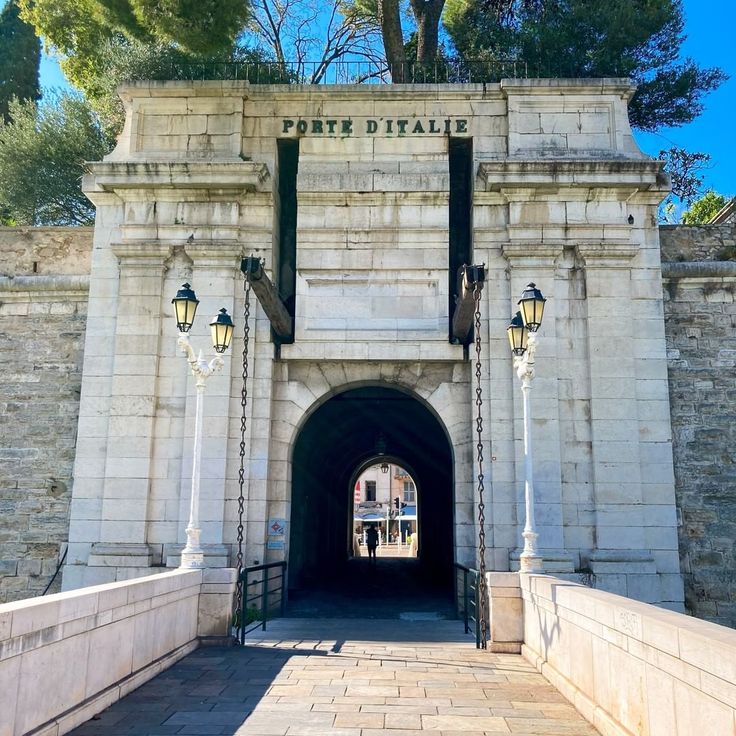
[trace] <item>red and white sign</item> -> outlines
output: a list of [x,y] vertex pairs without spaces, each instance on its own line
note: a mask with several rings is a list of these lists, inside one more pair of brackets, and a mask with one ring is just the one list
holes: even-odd
[[358,505],[361,501],[361,495],[360,482],[358,481],[355,486],[354,495],[354,503]]

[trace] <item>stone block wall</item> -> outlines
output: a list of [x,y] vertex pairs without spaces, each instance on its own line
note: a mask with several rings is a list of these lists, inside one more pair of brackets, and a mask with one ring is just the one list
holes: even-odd
[[687,610],[696,616],[729,626],[736,625],[736,262],[713,260],[730,249],[736,250],[736,225],[663,228],[661,232],[663,264],[670,400],[672,421],[681,565],[684,577]]
[[[87,288],[92,244],[92,228],[0,228],[0,417],[0,603],[40,595],[48,585],[58,565],[68,537],[69,512],[87,308]],[[52,590],[60,585],[57,577]]]

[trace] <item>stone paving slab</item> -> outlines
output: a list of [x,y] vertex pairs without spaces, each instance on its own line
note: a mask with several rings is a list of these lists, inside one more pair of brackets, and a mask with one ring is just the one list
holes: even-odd
[[268,630],[250,633],[245,647],[201,648],[73,732],[73,736],[166,736],[173,733],[201,736],[415,736],[429,733],[438,736],[594,736],[599,733],[537,672],[520,656],[479,652],[458,621],[406,621],[365,619],[285,619],[269,623]]

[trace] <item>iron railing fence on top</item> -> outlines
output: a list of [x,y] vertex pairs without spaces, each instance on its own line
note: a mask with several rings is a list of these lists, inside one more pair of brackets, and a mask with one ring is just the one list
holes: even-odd
[[620,70],[586,70],[563,62],[551,64],[531,64],[519,59],[492,59],[488,60],[440,60],[430,63],[409,62],[392,67],[384,62],[369,60],[338,60],[327,63],[320,61],[229,61],[207,60],[199,62],[172,62],[168,68],[163,67],[156,72],[156,77],[174,80],[240,80],[258,84],[385,84],[496,83],[503,79],[536,78],[574,78],[612,76],[628,76]]

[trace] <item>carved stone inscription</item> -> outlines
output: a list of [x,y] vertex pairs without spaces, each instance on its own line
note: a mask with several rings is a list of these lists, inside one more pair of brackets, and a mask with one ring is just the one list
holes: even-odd
[[421,118],[365,118],[358,120],[351,118],[314,118],[310,119],[298,118],[283,118],[282,123],[281,134],[285,136],[301,136],[305,135],[326,136],[380,135],[393,136],[418,135],[455,135],[468,133],[468,120],[464,118]]

